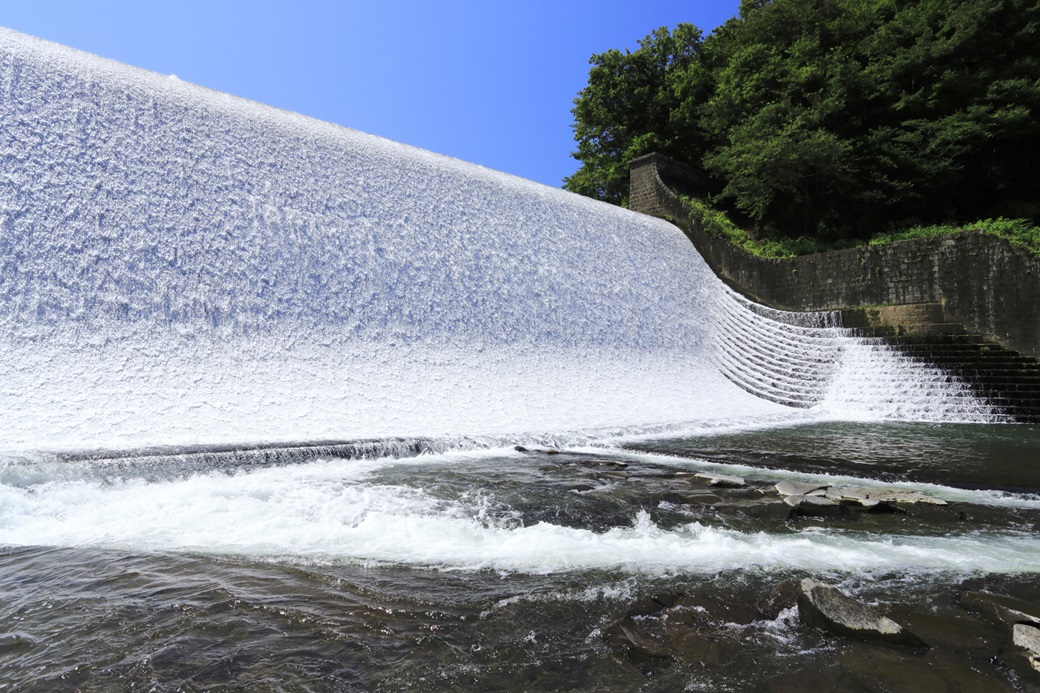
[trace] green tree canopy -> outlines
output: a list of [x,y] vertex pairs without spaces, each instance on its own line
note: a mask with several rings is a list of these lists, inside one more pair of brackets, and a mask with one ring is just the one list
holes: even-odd
[[[673,84],[679,80],[686,89],[695,82],[688,73],[699,68],[698,53],[701,42],[701,32],[690,24],[680,24],[673,32],[664,27],[643,39],[635,52],[612,50],[592,56],[589,83],[575,101],[575,135],[579,150],[574,156],[583,162],[583,167],[565,180],[565,187],[572,191],[617,204],[628,204],[628,161],[654,151],[676,156],[703,147],[703,138],[696,127],[690,128],[676,117],[683,105]],[[704,93],[698,92],[689,101],[694,104]],[[685,76],[677,81],[678,73]]]
[[568,189],[616,203],[627,201],[627,161],[655,149],[707,171],[714,199],[762,234],[830,238],[864,235],[904,224],[956,222],[1002,215],[1037,219],[1040,209],[1040,170],[1032,160],[1040,148],[1040,8],[1034,0],[747,0],[736,17],[705,38],[690,24],[648,35],[633,54],[614,51],[593,58],[589,85],[575,100],[575,131],[582,168],[564,183]]

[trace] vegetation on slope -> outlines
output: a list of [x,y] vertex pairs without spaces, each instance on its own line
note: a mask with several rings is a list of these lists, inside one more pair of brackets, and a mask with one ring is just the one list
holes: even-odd
[[629,160],[655,150],[701,169],[708,175],[704,195],[762,244],[776,243],[782,249],[803,246],[802,237],[816,244],[857,243],[896,229],[978,226],[973,219],[991,219],[984,227],[1019,230],[999,232],[1036,247],[1036,233],[1021,231],[1040,220],[1040,167],[1033,161],[1040,150],[1040,8],[1034,0],[744,0],[739,15],[706,37],[690,24],[655,30],[634,52],[611,50],[592,57],[588,84],[574,101],[574,129],[581,168],[564,182],[570,190],[618,204],[627,204]]
[[756,256],[767,258],[786,258],[806,254],[866,245],[872,245],[974,231],[1005,238],[1013,245],[1040,257],[1040,229],[1024,220],[999,218],[980,220],[962,225],[944,225],[914,226],[895,232],[876,234],[864,239],[840,240],[827,242],[804,236],[798,237],[754,238],[745,230],[739,227],[723,212],[696,198],[682,197],[682,201],[693,217],[699,220],[705,230],[714,235],[726,238],[734,245]]

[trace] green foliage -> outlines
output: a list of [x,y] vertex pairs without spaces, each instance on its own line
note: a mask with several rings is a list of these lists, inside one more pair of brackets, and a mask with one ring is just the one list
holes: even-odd
[[566,189],[598,199],[627,206],[629,163],[633,158],[655,151],[679,157],[701,138],[699,131],[678,115],[683,112],[673,83],[681,82],[683,95],[694,100],[698,99],[696,72],[700,70],[697,56],[701,41],[701,32],[690,24],[680,24],[672,33],[664,27],[644,38],[635,52],[612,50],[592,56],[589,83],[575,101],[573,127],[578,148],[574,156],[584,163],[581,168],[563,182]]
[[850,241],[842,240],[827,242],[805,236],[798,237],[754,238],[745,230],[736,225],[726,214],[699,198],[681,197],[682,202],[693,218],[699,221],[703,229],[713,235],[724,238],[734,245],[753,255],[766,258],[787,258],[802,255],[865,245],[874,245],[967,232],[980,232],[1004,238],[1014,245],[1040,257],[1040,229],[1023,219],[1009,219],[1001,218],[981,220],[962,225],[942,225],[916,226],[899,231],[875,234],[865,239]]
[[723,212],[713,207],[706,202],[697,198],[681,197],[682,202],[693,218],[699,221],[703,229],[709,233],[726,239],[734,245],[753,255],[768,258],[785,258],[817,251],[823,249],[819,243],[812,239],[802,237],[795,239],[786,238],[768,239],[754,239],[743,229],[739,227]]
[[1024,249],[1035,255],[1040,256],[1040,229],[1023,219],[1013,219],[997,218],[981,220],[960,226],[943,225],[921,226],[911,228],[898,232],[878,234],[869,239],[869,245],[921,238],[926,238],[968,231],[976,231],[1005,238],[1017,247]]
[[1040,221],[1040,169],[1033,161],[1040,148],[1040,6],[1033,0],[745,0],[738,15],[705,39],[692,25],[653,32],[634,53],[610,52],[593,57],[589,85],[575,101],[575,132],[581,169],[566,182],[569,189],[621,204],[627,199],[627,161],[654,149],[707,171],[708,193],[755,236],[777,239],[809,236],[826,243],[864,239],[880,231],[913,223],[936,224],[1003,216]]

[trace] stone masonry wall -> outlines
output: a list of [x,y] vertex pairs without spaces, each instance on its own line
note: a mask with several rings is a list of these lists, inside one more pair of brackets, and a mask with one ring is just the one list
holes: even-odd
[[960,323],[968,331],[982,334],[998,344],[1033,358],[1040,358],[1040,260],[1000,238],[976,232],[827,252],[787,259],[758,258],[705,231],[696,219],[691,218],[674,191],[696,174],[683,175],[683,167],[655,153],[632,161],[630,206],[633,210],[673,220],[688,236],[714,271],[734,289],[758,302],[779,309],[797,311],[840,310],[911,304],[939,304],[945,321]]

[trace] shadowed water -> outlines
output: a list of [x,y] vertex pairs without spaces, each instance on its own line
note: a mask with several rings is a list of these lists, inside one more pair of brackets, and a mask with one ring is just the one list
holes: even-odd
[[[0,679],[17,691],[92,688],[315,690],[747,690],[805,666],[846,685],[875,688],[885,679],[869,664],[885,658],[912,683],[973,682],[977,690],[1014,690],[1023,682],[1000,631],[958,605],[960,593],[981,589],[1038,600],[1040,485],[1010,493],[986,487],[970,490],[915,481],[940,447],[934,426],[820,424],[629,444],[706,451],[690,458],[596,449],[464,452],[377,461],[333,459],[254,466],[233,465],[206,473],[161,466],[151,479],[114,474],[95,461],[72,480],[57,478],[4,488],[0,541],[10,546],[0,557],[4,582],[1,620],[9,625],[0,644]],[[948,499],[951,505],[842,518],[792,517],[769,486],[782,478],[814,478],[827,460],[818,441],[837,438],[834,475],[868,451],[871,473],[856,470],[856,478],[898,481]],[[930,652],[913,660],[879,646],[846,642],[799,624],[791,595],[776,597],[777,588],[806,575],[836,583],[852,594],[895,610],[934,644]],[[646,607],[678,596],[756,606],[762,616],[746,625],[709,624],[697,631],[720,645],[708,655],[647,658],[610,636],[612,624],[642,609],[645,628],[662,617]],[[1036,431],[1023,427],[945,426],[943,436],[961,449],[948,459],[961,473],[1003,462],[1010,445],[1026,453],[1016,462],[1024,479],[1036,479]],[[745,474],[750,488],[725,490],[697,483],[681,473],[708,470]],[[813,463],[782,471],[760,449],[763,445]]]

